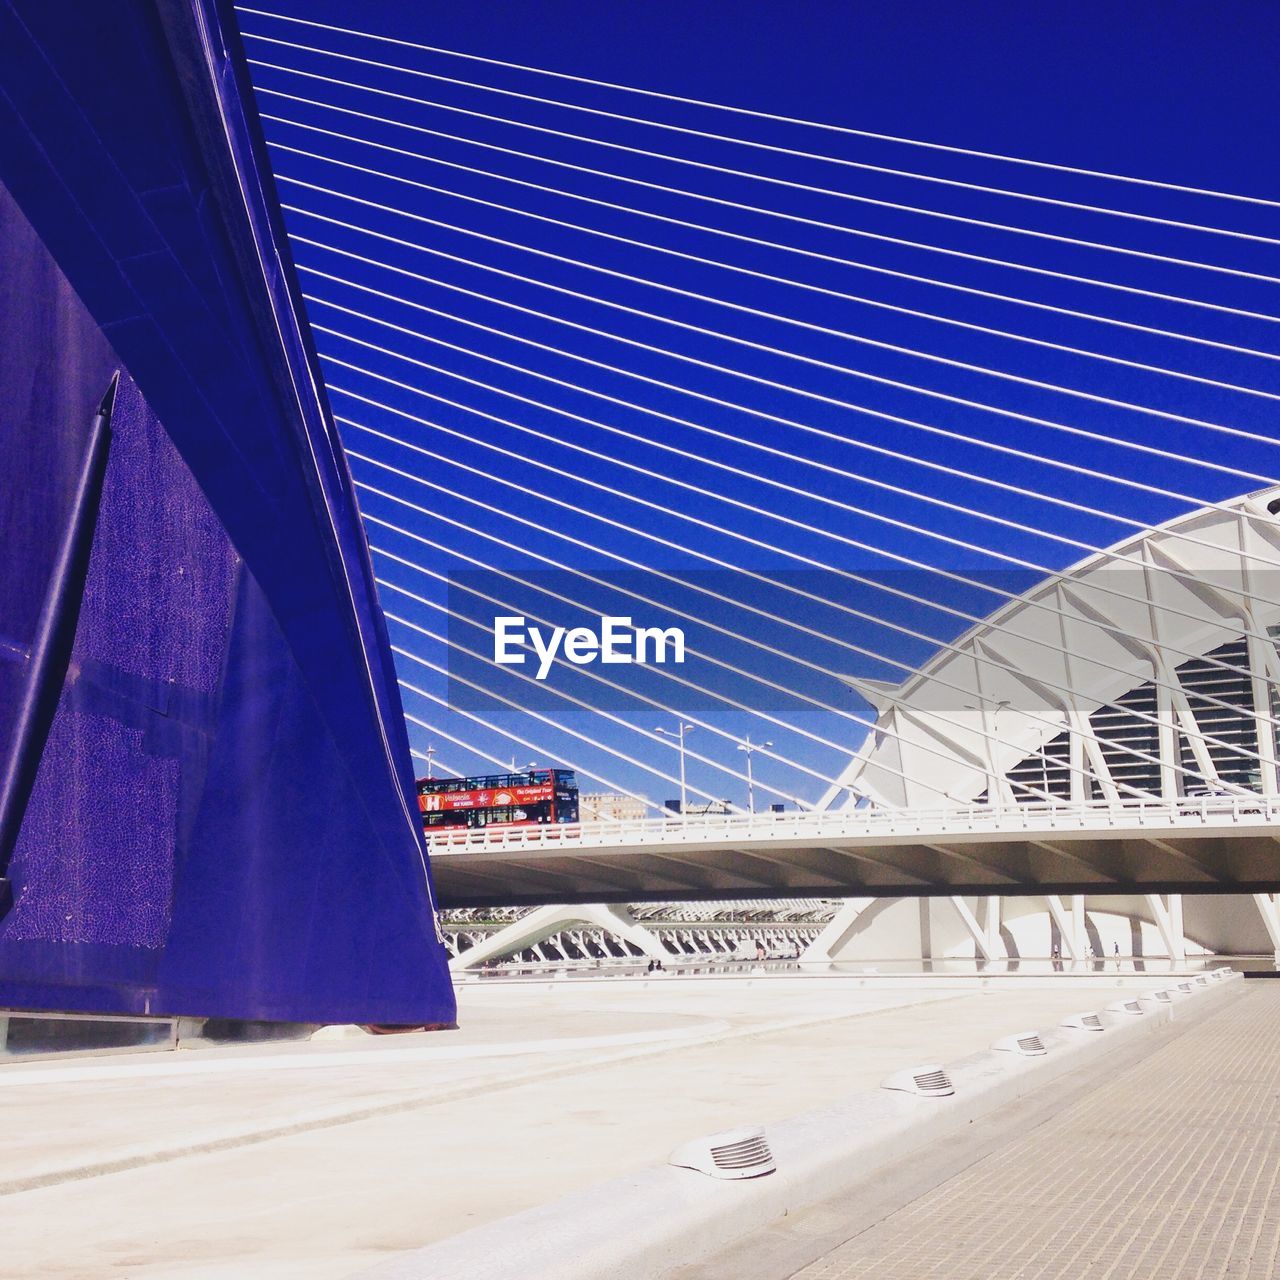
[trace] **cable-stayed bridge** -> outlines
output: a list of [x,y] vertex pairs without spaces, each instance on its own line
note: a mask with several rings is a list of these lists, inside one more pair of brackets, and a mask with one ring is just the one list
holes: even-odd
[[[1273,840],[1280,708],[1276,307],[1280,246],[1271,196],[909,137],[641,87],[243,7],[239,11],[310,318],[361,500],[417,755],[461,775],[536,759],[644,804],[652,823],[454,833],[431,840],[444,901],[472,903],[777,893],[999,893],[1017,888],[1264,892],[1280,886]],[[549,628],[616,614],[686,627],[686,663],[645,669],[558,661],[550,681],[492,663],[492,620],[512,613]],[[665,801],[728,803],[724,819],[671,819]],[[756,791],[786,812],[754,814]]]

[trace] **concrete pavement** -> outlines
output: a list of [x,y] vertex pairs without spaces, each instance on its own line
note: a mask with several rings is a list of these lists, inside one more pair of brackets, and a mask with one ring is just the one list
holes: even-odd
[[0,1165],[9,1194],[0,1198],[5,1224],[0,1276],[89,1280],[99,1276],[214,1278],[343,1277],[387,1257],[666,1158],[672,1147],[689,1138],[747,1120],[768,1123],[875,1085],[886,1072],[924,1059],[949,1060],[985,1047],[992,1038],[1106,1002],[1136,979],[1108,976],[952,982],[800,977],[561,981],[533,984],[477,984],[463,988],[463,1032],[321,1044],[291,1044],[0,1067]]

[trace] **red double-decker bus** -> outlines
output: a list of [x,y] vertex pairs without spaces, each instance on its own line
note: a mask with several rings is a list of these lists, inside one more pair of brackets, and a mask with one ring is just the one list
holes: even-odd
[[573,770],[541,769],[521,773],[441,779],[419,779],[417,783],[418,801],[427,830],[443,827],[482,827],[494,825],[528,825],[577,822],[579,817],[578,787]]

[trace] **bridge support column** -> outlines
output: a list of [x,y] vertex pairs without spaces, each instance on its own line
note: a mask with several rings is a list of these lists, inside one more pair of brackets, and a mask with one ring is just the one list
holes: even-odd
[[803,961],[830,961],[833,957],[832,953],[844,944],[853,932],[857,921],[864,911],[875,902],[875,898],[851,898],[842,905],[831,920],[805,950],[802,956]]
[[1084,958],[1087,942],[1087,921],[1084,895],[1072,895],[1071,902],[1071,930],[1073,959],[1080,960]]
[[1057,930],[1062,954],[1073,961],[1078,958],[1075,948],[1074,934],[1061,898],[1057,895],[1046,895],[1046,903],[1050,917]]
[[1170,959],[1176,962],[1183,962],[1186,958],[1182,896],[1178,894],[1168,895],[1167,902],[1158,894],[1146,894],[1146,900]]
[[1000,902],[999,897],[988,897],[982,900],[983,920],[981,924],[962,896],[952,896],[951,901],[974,942],[980,956],[987,961],[1005,958],[1005,952],[999,934]]
[[1002,899],[994,894],[983,898],[983,924],[989,947],[993,955],[1001,958],[1005,957],[1005,949],[1000,934],[1000,928],[1002,916]]

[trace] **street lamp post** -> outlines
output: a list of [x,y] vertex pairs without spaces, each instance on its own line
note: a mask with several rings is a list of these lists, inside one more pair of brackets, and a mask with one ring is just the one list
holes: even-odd
[[680,807],[681,816],[685,816],[687,809],[687,795],[685,749],[685,737],[687,733],[693,731],[694,725],[680,722],[676,730],[672,731],[661,727],[655,728],[655,733],[662,736],[672,738],[677,742],[679,757]]
[[760,743],[753,743],[748,733],[743,742],[738,744],[738,750],[745,752],[746,758],[747,793],[749,814],[753,816],[755,812],[754,803],[754,786],[752,758],[755,750],[761,748],[770,749],[773,745],[772,741],[767,741]]
[[434,780],[434,760],[437,750],[433,745],[429,744],[426,748],[425,753],[427,768],[427,772],[426,776],[428,780]]

